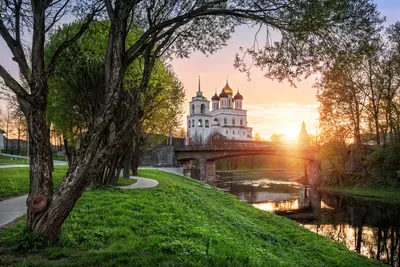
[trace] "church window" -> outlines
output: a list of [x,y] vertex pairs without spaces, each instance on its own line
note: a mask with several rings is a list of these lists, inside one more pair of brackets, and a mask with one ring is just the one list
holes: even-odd
[[244,120],[240,119],[240,125],[243,125],[243,121]]
[[205,105],[203,104],[201,104],[201,114],[205,114]]
[[229,99],[228,102],[229,106],[231,106],[231,99]]
[[228,134],[228,130],[226,130],[226,134]]
[[214,124],[217,124],[218,126],[219,122],[217,118],[216,118],[214,118]]
[[198,122],[198,127],[203,127],[202,124],[202,119],[199,119]]
[[226,126],[227,122],[227,118],[224,118],[224,123]]
[[232,125],[235,125],[235,119],[233,117],[232,121]]
[[233,136],[235,133],[235,131],[233,131]]
[[193,119],[192,122],[192,127],[195,127],[195,123]]
[[192,105],[192,114],[196,113],[195,112],[195,107],[193,103]]
[[205,127],[207,127],[208,129],[209,125],[209,121],[207,120],[205,120]]
[[191,126],[191,121],[189,119],[188,124],[188,128],[192,127]]

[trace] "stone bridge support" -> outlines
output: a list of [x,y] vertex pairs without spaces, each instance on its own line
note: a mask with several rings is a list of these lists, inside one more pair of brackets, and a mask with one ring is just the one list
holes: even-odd
[[183,169],[183,173],[185,177],[186,176],[190,178],[191,178],[191,169],[192,165],[191,160],[186,160],[184,161],[180,161],[180,167],[184,168]]
[[306,171],[308,182],[311,185],[320,185],[321,183],[321,162],[318,160],[309,160],[306,165]]
[[216,161],[208,161],[204,158],[199,160],[200,166],[200,180],[206,182],[213,183],[216,181],[215,162]]

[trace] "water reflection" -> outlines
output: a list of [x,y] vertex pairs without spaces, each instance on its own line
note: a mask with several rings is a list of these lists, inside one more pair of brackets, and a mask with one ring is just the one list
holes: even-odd
[[284,216],[297,221],[307,229],[330,238],[346,245],[349,249],[357,251],[366,256],[377,259],[393,266],[400,267],[400,240],[399,236],[400,224],[400,205],[356,198],[324,192],[320,192],[314,189],[305,188],[296,183],[289,182],[271,181],[264,179],[254,182],[250,180],[220,184],[219,187],[223,188],[259,209],[274,212],[279,215]]

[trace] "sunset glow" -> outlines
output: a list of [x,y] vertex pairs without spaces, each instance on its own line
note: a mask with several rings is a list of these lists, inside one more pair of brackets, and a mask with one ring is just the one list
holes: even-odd
[[295,142],[300,131],[302,122],[305,121],[309,133],[315,133],[315,120],[319,115],[317,109],[318,105],[315,98],[316,90],[313,86],[316,77],[311,77],[306,80],[296,83],[296,89],[287,82],[279,82],[265,78],[262,71],[254,67],[251,71],[250,81],[244,72],[243,74],[233,67],[234,54],[239,51],[240,46],[246,47],[255,30],[244,27],[239,27],[226,47],[212,55],[207,56],[198,52],[193,53],[190,58],[178,59],[173,60],[171,65],[184,85],[186,92],[186,101],[184,105],[183,128],[187,128],[185,117],[188,113],[188,104],[198,89],[198,77],[201,77],[201,90],[206,98],[210,101],[215,92],[220,93],[225,84],[227,79],[235,95],[238,90],[243,97],[243,109],[247,110],[248,127],[253,127],[253,137],[256,132],[265,140],[269,140],[272,134],[285,134],[287,141]]

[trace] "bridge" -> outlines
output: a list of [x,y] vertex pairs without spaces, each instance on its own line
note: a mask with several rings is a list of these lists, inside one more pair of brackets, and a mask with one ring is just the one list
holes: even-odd
[[316,148],[292,145],[284,145],[280,143],[256,141],[217,140],[212,143],[213,144],[182,146],[175,146],[174,149],[175,158],[179,162],[181,167],[185,170],[191,169],[191,160],[198,160],[200,164],[200,180],[208,182],[212,182],[216,181],[215,161],[219,159],[239,156],[254,155],[268,155],[288,157],[304,159],[305,163],[305,171],[309,184],[315,185],[320,183],[321,169],[320,161],[316,157],[317,152]]

